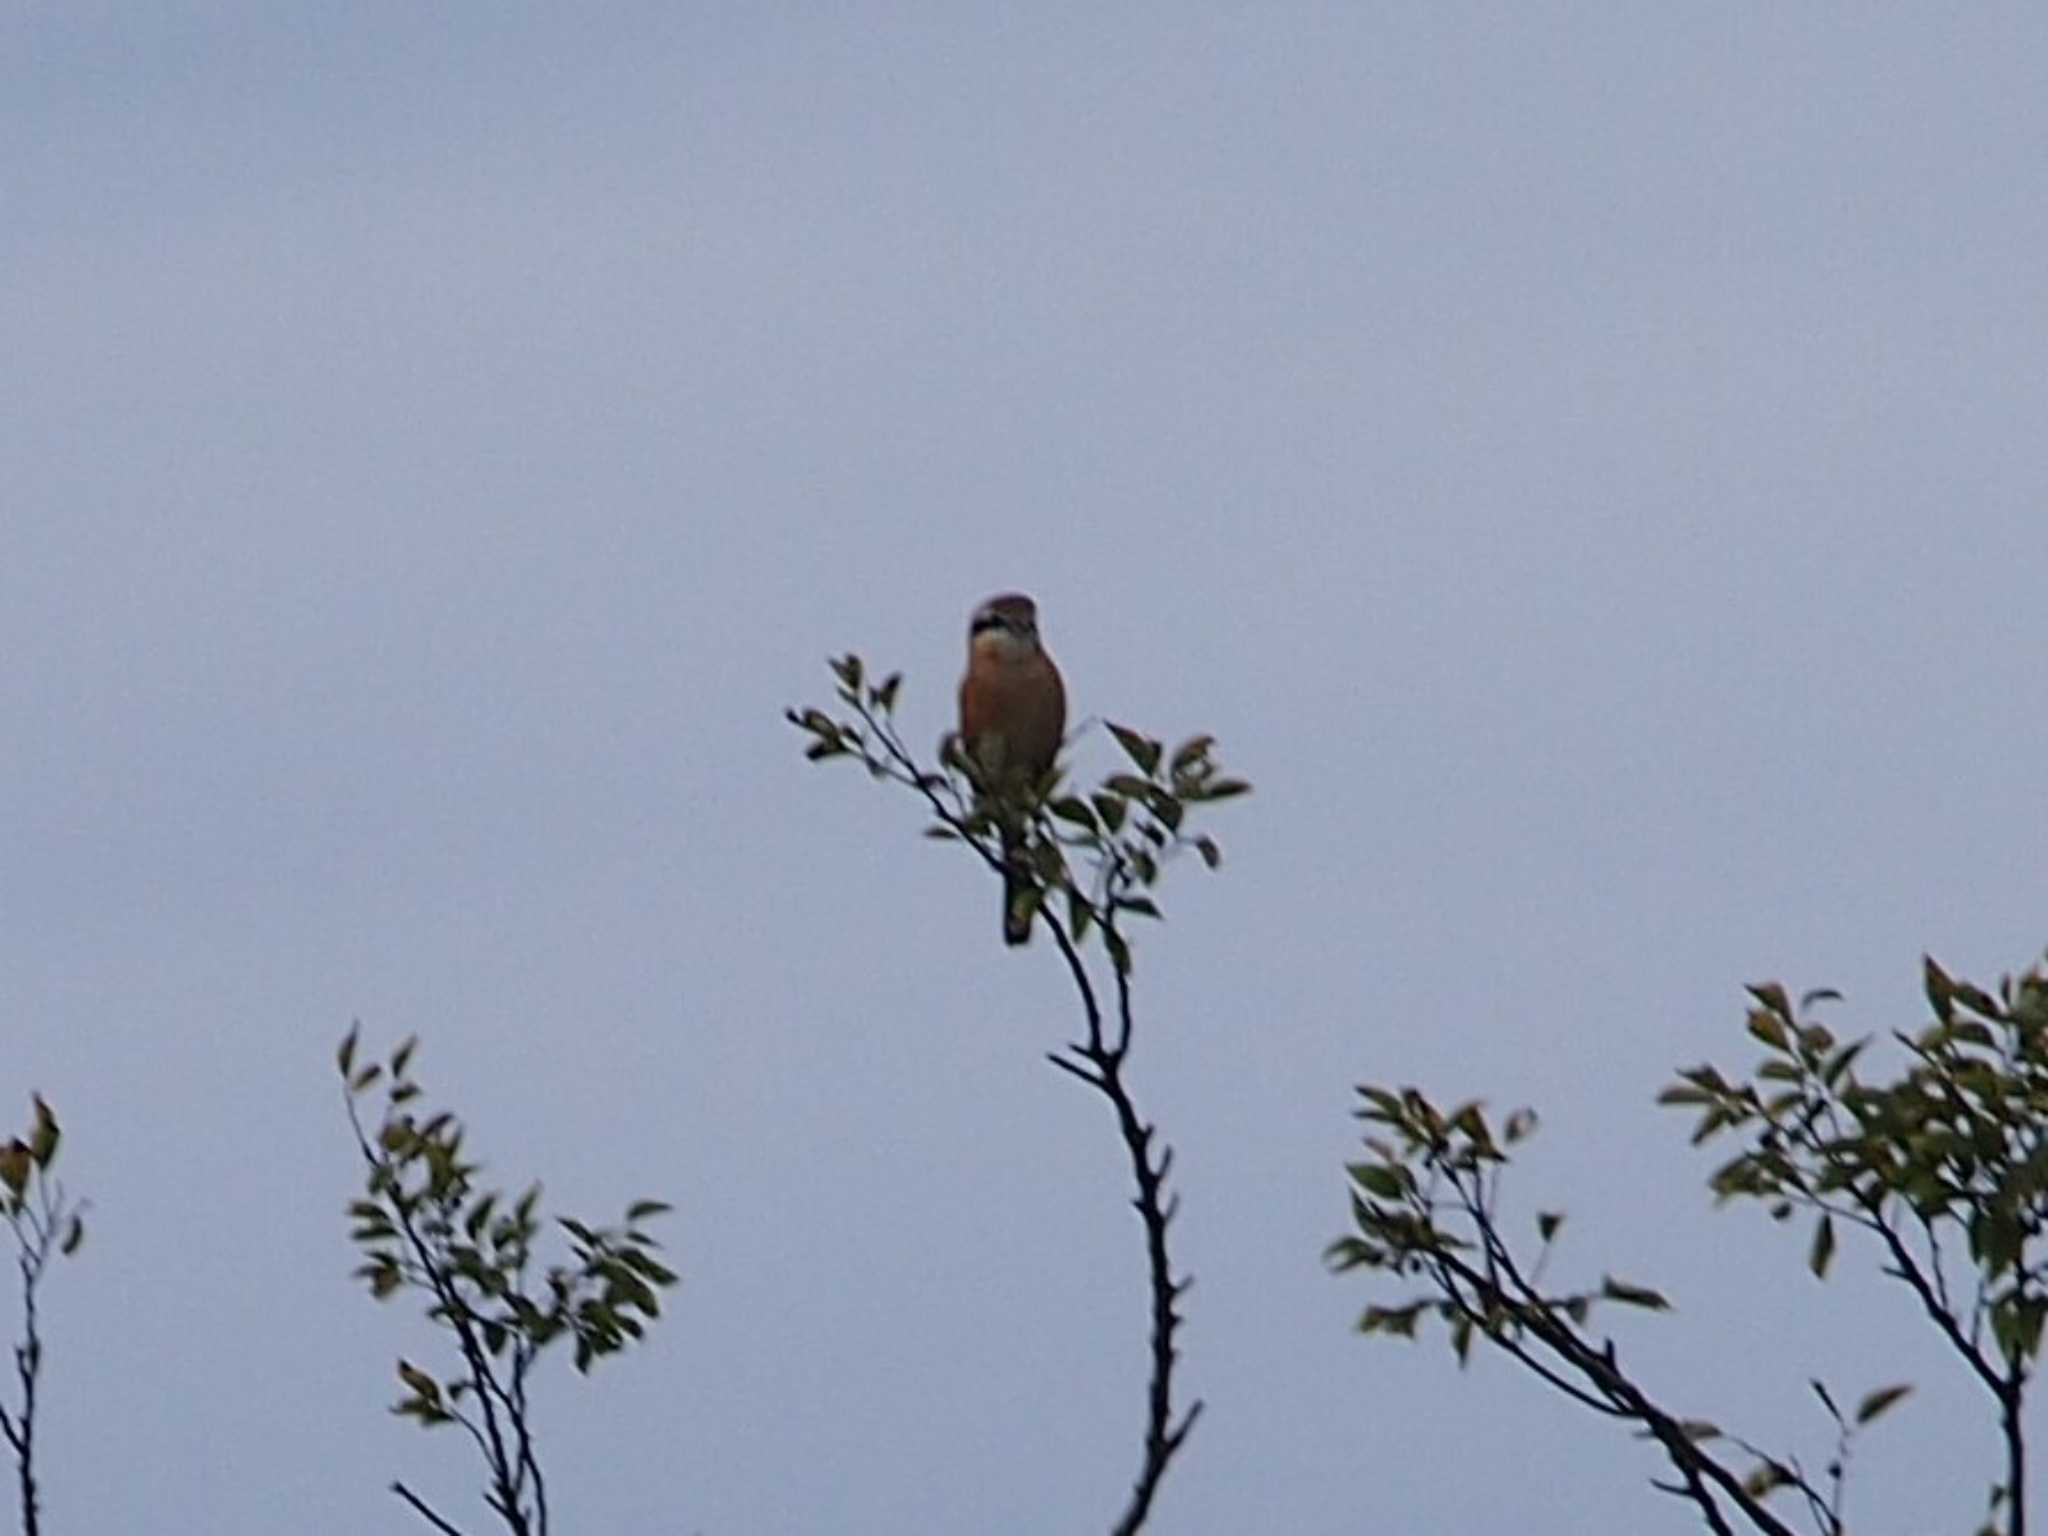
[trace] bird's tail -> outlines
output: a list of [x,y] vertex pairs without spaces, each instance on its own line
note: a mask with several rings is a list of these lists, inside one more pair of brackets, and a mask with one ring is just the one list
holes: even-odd
[[1034,887],[1032,882],[1022,871],[1024,856],[1024,843],[1021,835],[1006,828],[1003,835],[1003,849],[1005,865],[1003,921],[1003,936],[1006,944],[1013,947],[1025,945],[1029,940],[1033,915],[1030,900]]

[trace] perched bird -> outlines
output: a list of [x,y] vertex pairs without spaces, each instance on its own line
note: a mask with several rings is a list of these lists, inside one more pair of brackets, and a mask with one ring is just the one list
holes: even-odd
[[1016,870],[1024,844],[1023,805],[1053,765],[1065,730],[1065,695],[1060,673],[1040,642],[1034,601],[1019,593],[992,597],[975,610],[970,625],[967,668],[959,689],[960,741],[996,809],[1007,869],[1003,913],[1003,934],[1008,945],[1023,945],[1029,938],[1032,911],[1023,903],[1032,886]]

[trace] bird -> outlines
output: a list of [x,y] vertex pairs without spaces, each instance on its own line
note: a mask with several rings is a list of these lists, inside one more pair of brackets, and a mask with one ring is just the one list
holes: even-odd
[[1062,676],[1040,640],[1035,602],[1024,594],[1008,593],[990,598],[975,609],[970,621],[967,666],[959,688],[960,742],[974,770],[981,793],[996,813],[1005,866],[1003,937],[1014,947],[1028,942],[1033,912],[1027,900],[1033,885],[1020,868],[1025,836],[1022,808],[1052,768],[1063,739],[1066,705]]

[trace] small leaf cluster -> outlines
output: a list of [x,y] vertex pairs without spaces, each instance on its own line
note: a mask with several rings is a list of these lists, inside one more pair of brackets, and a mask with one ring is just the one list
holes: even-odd
[[[1709,1182],[1720,1200],[1759,1199],[1779,1221],[1801,1208],[1815,1213],[1808,1265],[1824,1278],[1835,1255],[1838,1224],[1867,1228],[1890,1249],[1916,1231],[1924,1247],[1903,1255],[1941,1303],[1967,1324],[1987,1326],[2000,1356],[2010,1364],[2037,1357],[2048,1312],[2037,1245],[2048,1219],[2048,979],[2039,971],[2003,979],[1994,993],[1955,978],[1926,958],[1923,981],[1933,1020],[1919,1031],[1892,1035],[1907,1057],[1904,1071],[1890,1081],[1864,1081],[1855,1068],[1868,1039],[1841,1042],[1810,1014],[1836,993],[1807,993],[1796,1010],[1779,984],[1755,985],[1746,1028],[1765,1051],[1751,1078],[1731,1082],[1710,1065],[1688,1069],[1660,1095],[1661,1103],[1699,1109],[1696,1143],[1736,1130],[1747,1138],[1743,1151],[1716,1170]],[[1940,1255],[1959,1245],[1976,1274],[1977,1297],[1969,1309],[1946,1301]],[[1948,1233],[1960,1240],[1942,1251]]]
[[[816,707],[786,710],[786,719],[809,738],[804,755],[815,762],[843,756],[860,762],[874,778],[902,783],[923,795],[933,815],[926,836],[969,844],[991,867],[1019,878],[1028,886],[1022,899],[1034,915],[1057,895],[1064,899],[1067,932],[1077,946],[1097,930],[1120,975],[1130,971],[1129,944],[1120,926],[1123,916],[1160,917],[1152,892],[1170,858],[1191,849],[1210,870],[1220,866],[1223,851],[1212,836],[1189,829],[1190,808],[1246,794],[1251,785],[1223,773],[1213,757],[1214,738],[1196,735],[1169,752],[1163,742],[1127,726],[1106,724],[1129,764],[1086,793],[1067,791],[1057,765],[1034,785],[993,783],[953,734],[943,739],[937,768],[922,766],[904,745],[893,716],[902,674],[896,672],[874,682],[857,654],[831,660],[838,700],[850,713],[836,717]],[[1007,840],[1026,844],[1014,858],[1004,848]]]
[[32,1095],[32,1122],[26,1133],[9,1139],[0,1149],[0,1210],[25,1250],[31,1246],[69,1256],[77,1253],[85,1238],[83,1207],[66,1199],[50,1172],[63,1136],[53,1110],[39,1094]]
[[1414,1338],[1421,1319],[1433,1315],[1447,1326],[1450,1345],[1461,1363],[1467,1362],[1475,1335],[1513,1344],[1545,1313],[1583,1326],[1595,1307],[1606,1302],[1663,1311],[1670,1304],[1651,1288],[1609,1275],[1595,1288],[1558,1292],[1542,1289],[1541,1278],[1565,1219],[1559,1211],[1537,1213],[1537,1254],[1526,1270],[1510,1253],[1498,1230],[1499,1175],[1510,1161],[1509,1149],[1535,1133],[1536,1112],[1522,1107],[1501,1118],[1497,1131],[1479,1100],[1442,1108],[1413,1087],[1397,1091],[1361,1084],[1354,1116],[1372,1127],[1362,1138],[1367,1157],[1346,1165],[1355,1230],[1329,1244],[1324,1261],[1336,1273],[1362,1268],[1425,1278],[1431,1291],[1392,1305],[1368,1305],[1357,1324],[1362,1333]]
[[[1128,952],[1113,920],[1120,913],[1156,918],[1161,914],[1148,893],[1159,881],[1163,862],[1191,848],[1209,870],[1220,868],[1223,852],[1213,836],[1186,830],[1190,807],[1231,799],[1249,792],[1248,782],[1223,774],[1211,756],[1215,738],[1198,734],[1168,752],[1162,742],[1126,726],[1104,723],[1135,771],[1112,772],[1089,794],[1056,796],[1043,803],[1038,874],[1047,887],[1066,892],[1070,929],[1079,943],[1097,923],[1103,927],[1105,945],[1120,970],[1128,970]],[[1076,880],[1068,855],[1081,853],[1092,877],[1086,886]]]
[[[464,1128],[451,1112],[421,1109],[421,1088],[409,1070],[417,1041],[408,1037],[384,1063],[357,1063],[358,1033],[352,1028],[336,1054],[366,1167],[362,1196],[348,1205],[352,1238],[364,1257],[355,1274],[378,1300],[411,1288],[426,1294],[428,1318],[456,1334],[462,1353],[461,1369],[442,1379],[404,1360],[398,1370],[405,1392],[393,1411],[431,1425],[462,1421],[465,1399],[502,1398],[494,1407],[510,1407],[511,1380],[522,1381],[534,1358],[559,1339],[569,1339],[578,1371],[638,1340],[660,1314],[659,1291],[677,1283],[678,1275],[655,1256],[660,1246],[643,1225],[670,1208],[656,1200],[635,1201],[618,1226],[596,1227],[564,1217],[554,1223],[568,1239],[569,1259],[537,1269],[535,1252],[542,1230],[537,1182],[516,1196],[477,1183],[480,1165],[466,1156]],[[374,1132],[363,1128],[356,1102],[381,1087],[384,1107]]]
[[888,777],[899,766],[885,749],[886,743],[875,738],[882,723],[891,720],[902,679],[900,672],[872,682],[860,656],[850,653],[827,663],[837,680],[837,698],[857,712],[858,721],[836,719],[816,707],[785,710],[785,719],[814,738],[804,751],[807,759],[815,762],[848,755],[861,759],[875,778]]

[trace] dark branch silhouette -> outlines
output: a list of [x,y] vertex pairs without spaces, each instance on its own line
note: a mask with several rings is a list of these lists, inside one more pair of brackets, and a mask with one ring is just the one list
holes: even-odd
[[12,1138],[0,1151],[0,1209],[14,1237],[22,1303],[22,1332],[12,1351],[21,1400],[12,1412],[0,1406],[0,1432],[15,1455],[20,1519],[24,1536],[40,1536],[41,1502],[34,1464],[39,1386],[44,1358],[37,1299],[52,1257],[74,1255],[84,1239],[84,1203],[71,1201],[49,1172],[61,1140],[61,1131],[49,1105],[38,1095],[33,1098],[34,1122],[26,1138]]
[[[980,782],[974,765],[951,737],[941,748],[939,769],[926,768],[905,748],[892,717],[899,676],[868,686],[858,657],[848,656],[831,664],[852,717],[839,721],[816,709],[787,711],[788,721],[813,738],[806,754],[814,760],[853,756],[875,777],[916,791],[935,818],[928,834],[964,843],[992,873],[1023,894],[1017,898],[1049,931],[1075,985],[1083,1016],[1084,1039],[1048,1056],[1049,1062],[1101,1094],[1111,1107],[1131,1166],[1149,1273],[1150,1367],[1142,1455],[1128,1503],[1112,1528],[1116,1536],[1132,1536],[1144,1526],[1163,1476],[1202,1411],[1198,1400],[1177,1414],[1173,1397],[1181,1301],[1191,1282],[1174,1274],[1167,1238],[1179,1201],[1166,1188],[1172,1155],[1137,1108],[1125,1075],[1134,1037],[1131,947],[1122,925],[1125,915],[1160,916],[1149,894],[1165,861],[1191,847],[1211,869],[1221,860],[1213,839],[1182,835],[1189,807],[1245,793],[1247,784],[1219,776],[1209,758],[1210,738],[1195,737],[1166,759],[1162,744],[1119,726],[1108,727],[1139,772],[1113,775],[1087,797],[1059,795],[1056,769],[1023,805],[998,799]],[[1116,982],[1113,1018],[1107,1015],[1082,947],[1091,932],[1099,933]],[[1076,879],[1068,853],[1085,854],[1093,869],[1085,885]],[[1028,844],[1013,835],[1020,821],[1031,828]],[[1064,917],[1050,905],[1056,893],[1064,898]]]
[[[1173,1278],[1167,1246],[1167,1229],[1178,1208],[1178,1197],[1164,1193],[1172,1158],[1171,1148],[1162,1144],[1156,1161],[1151,1151],[1156,1128],[1142,1121],[1122,1077],[1133,1034],[1129,972],[1118,970],[1118,1030],[1113,1044],[1105,1039],[1101,1014],[1084,962],[1057,917],[1045,918],[1082,996],[1087,1024],[1087,1040],[1068,1049],[1069,1054],[1049,1053],[1048,1061],[1102,1093],[1112,1105],[1131,1162],[1138,1193],[1135,1203],[1145,1230],[1151,1295],[1151,1366],[1143,1460],[1127,1508],[1113,1529],[1117,1536],[1138,1532],[1147,1517],[1159,1482],[1202,1410],[1197,1399],[1175,1423],[1172,1401],[1172,1374],[1177,1357],[1174,1336],[1182,1321],[1177,1303],[1192,1282]],[[1114,931],[1114,917],[1105,923],[1105,933]]]

